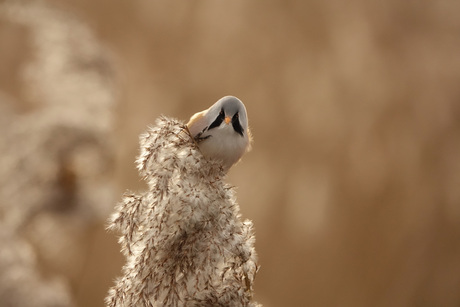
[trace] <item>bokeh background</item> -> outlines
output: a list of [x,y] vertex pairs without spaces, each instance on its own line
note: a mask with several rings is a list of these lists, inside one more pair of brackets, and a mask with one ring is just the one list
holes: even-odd
[[90,0],[2,1],[0,5],[0,306],[103,306],[103,299],[123,265],[116,234],[105,232],[106,220],[124,191],[145,189],[133,165],[138,151],[138,135],[161,114],[187,120],[193,113],[205,109],[224,95],[234,95],[245,101],[254,138],[253,150],[230,172],[228,180],[237,187],[242,215],[254,221],[261,269],[255,283],[256,300],[267,306],[460,306],[460,2],[452,0],[428,1],[344,1],[219,1]]

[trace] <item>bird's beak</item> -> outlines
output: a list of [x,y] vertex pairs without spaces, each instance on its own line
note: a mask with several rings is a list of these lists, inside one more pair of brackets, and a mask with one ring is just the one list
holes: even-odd
[[226,116],[224,120],[226,124],[229,124],[231,122],[231,118],[227,116],[227,118]]

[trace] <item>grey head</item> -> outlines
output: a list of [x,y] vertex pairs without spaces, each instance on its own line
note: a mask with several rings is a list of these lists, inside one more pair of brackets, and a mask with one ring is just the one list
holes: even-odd
[[208,137],[212,130],[220,127],[223,125],[228,124],[231,120],[231,126],[236,133],[242,137],[248,137],[248,122],[246,109],[241,100],[233,96],[226,96],[220,99],[207,110],[196,114],[191,119],[188,125],[192,135],[198,142]]

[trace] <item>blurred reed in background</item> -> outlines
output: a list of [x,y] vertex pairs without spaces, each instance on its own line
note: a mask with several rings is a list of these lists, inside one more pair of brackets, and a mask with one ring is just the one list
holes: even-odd
[[27,306],[29,296],[48,306],[100,306],[122,265],[121,256],[113,235],[104,233],[105,220],[125,189],[143,189],[134,166],[139,134],[161,114],[187,119],[226,94],[236,95],[245,102],[255,140],[252,151],[230,172],[229,181],[236,186],[243,216],[254,221],[261,269],[255,283],[256,300],[267,306],[458,306],[460,302],[460,103],[460,4],[451,0],[407,2],[395,1],[268,1],[196,2],[51,0],[43,1],[3,1],[0,5],[0,136],[1,155],[0,218],[2,249],[0,253],[0,303]]

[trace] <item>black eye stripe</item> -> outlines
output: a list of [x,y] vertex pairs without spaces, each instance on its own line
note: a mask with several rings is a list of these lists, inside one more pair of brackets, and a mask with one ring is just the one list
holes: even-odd
[[[244,136],[244,130],[240,123],[239,118],[239,116],[238,111],[232,118],[232,126],[235,131],[236,132],[242,136]],[[211,130],[212,129],[220,126],[225,119],[225,114],[223,109],[221,109],[220,113],[207,129],[207,130]],[[207,128],[203,129],[206,130],[206,129]]]
[[224,120],[225,118],[225,114],[223,109],[222,108],[218,116],[217,117],[209,127],[208,130],[212,129],[216,127],[219,127]]
[[244,130],[240,123],[239,118],[239,116],[237,112],[233,117],[232,120],[232,125],[235,131],[242,136],[244,135]]

